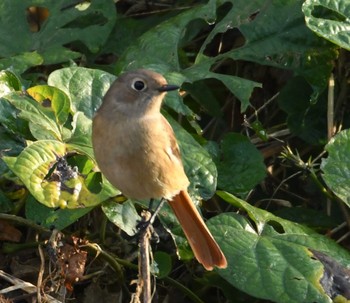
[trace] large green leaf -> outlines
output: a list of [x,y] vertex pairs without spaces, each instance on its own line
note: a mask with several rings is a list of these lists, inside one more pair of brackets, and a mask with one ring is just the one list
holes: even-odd
[[240,194],[246,193],[255,187],[260,182],[263,180],[266,174],[266,167],[265,167],[262,155],[248,139],[242,135],[233,133],[230,133],[223,138],[221,145],[222,155],[221,160],[217,164],[219,174],[218,179],[218,186],[219,188],[233,193]]
[[[44,63],[44,58],[35,51],[32,52],[23,52],[19,54],[9,57],[7,57],[0,59],[0,69],[4,69],[7,68],[12,67],[19,73],[21,73],[28,69],[29,67],[34,66],[40,65]],[[77,56],[76,52],[75,54],[74,52],[75,56]]]
[[[245,60],[267,65],[279,67],[285,69],[290,69],[300,75],[305,77],[315,90],[315,97],[325,88],[337,54],[328,43],[311,32],[305,25],[301,8],[303,0],[271,1],[255,1],[250,4],[255,3],[254,7],[255,11],[251,11],[249,16],[244,8],[246,1],[229,1],[232,5],[231,10],[229,10],[226,17],[217,25],[221,28],[225,26],[230,27],[237,25],[245,39],[245,44],[241,47],[232,50],[218,56],[217,59],[230,57],[235,60]],[[239,20],[238,24],[232,23],[232,20]],[[252,13],[257,14],[252,17]],[[240,13],[243,9],[244,14]]]
[[20,80],[17,76],[16,74],[9,70],[2,70],[0,73],[0,97],[7,94],[7,93],[15,91],[20,91],[22,85]]
[[235,213],[219,215],[209,221],[208,225],[227,257],[228,269],[218,271],[221,276],[234,286],[251,295],[274,302],[287,303],[307,303],[311,302],[326,303],[332,302],[330,294],[326,293],[327,289],[323,284],[322,279],[327,279],[326,267],[314,257],[315,250],[338,262],[339,266],[346,267],[350,261],[350,253],[328,238],[319,234],[304,226],[277,217],[266,211],[256,208],[245,202],[225,192],[218,192],[219,196],[229,203],[246,211],[251,221],[244,217]]
[[62,230],[66,227],[76,222],[79,218],[83,216],[89,212],[94,208],[90,207],[86,207],[82,208],[70,209],[55,208],[49,207],[36,201],[33,196],[30,195],[26,201],[25,208],[25,212],[26,218],[33,221],[40,225],[49,229],[56,228],[54,229]]
[[322,158],[322,163],[321,168],[324,172],[323,177],[328,187],[340,198],[350,207],[350,152],[350,130],[348,129],[341,132],[332,138],[326,146],[325,149],[328,153],[328,157],[323,159]]
[[108,219],[125,232],[130,236],[134,236],[138,231],[137,225],[141,221],[141,217],[138,214],[135,208],[134,203],[130,200],[125,201],[127,202],[122,203],[118,203],[112,200],[107,200],[102,205],[102,209]]
[[[98,0],[89,2],[89,5],[66,6],[62,1],[48,0],[44,2],[40,0],[26,1],[16,1],[6,0],[0,2],[0,57],[6,57],[0,61],[0,66],[5,67],[14,66],[18,71],[22,72],[29,67],[40,64],[51,64],[63,62],[79,57],[79,53],[70,50],[65,46],[72,42],[79,41],[86,45],[91,52],[97,52],[105,42],[114,25],[116,18],[114,3],[113,1]],[[30,6],[36,6],[48,9],[48,17],[43,23],[37,32],[32,32],[26,16],[26,12]]]
[[[156,26],[163,21],[170,18],[170,17],[178,12],[175,10],[170,10],[167,12],[162,12],[162,14],[151,14],[146,17],[140,18],[126,18],[121,15],[119,17],[117,13],[117,22],[108,40],[103,48],[103,53],[111,53],[116,54],[117,57],[120,57],[129,46],[138,38],[147,31]],[[104,66],[105,69],[109,67]]]
[[10,200],[4,193],[4,192],[0,190],[0,213],[4,213],[12,211],[12,210],[14,207],[13,203]]
[[[163,22],[156,27],[152,28],[141,36],[131,45],[127,48],[119,59],[117,65],[117,70],[120,71],[127,68],[129,70],[149,66],[157,67],[160,72],[165,73],[169,71],[179,71],[180,67],[178,53],[178,48],[180,41],[189,22],[195,19],[215,20],[216,16],[215,1],[211,0],[205,5],[199,5],[187,10],[180,14],[170,19]],[[168,43],[161,43],[165,41]]]
[[211,198],[215,192],[216,188],[217,172],[215,164],[207,151],[185,130],[173,119],[169,115],[165,115],[174,130],[178,142],[181,150],[183,163],[184,163],[186,174],[191,182],[189,189],[195,200]]
[[349,18],[350,14],[350,5],[348,0],[306,0],[302,7],[304,13],[307,26],[317,34],[345,49],[350,50],[350,22]]
[[[19,154],[24,148],[24,142],[22,142],[19,138],[15,136],[7,130],[2,126],[0,124],[0,151],[2,155],[7,155],[14,156]],[[0,176],[2,176],[8,169],[1,158],[0,159]]]
[[188,260],[192,260],[194,257],[193,253],[183,232],[182,228],[172,210],[170,206],[166,203],[162,208],[159,213],[159,218],[163,225],[172,237],[176,245],[177,254],[181,260],[185,261]]
[[77,112],[73,117],[72,124],[72,128],[73,126],[71,137],[67,141],[67,142],[71,148],[79,151],[87,155],[93,160],[94,156],[92,146],[92,120],[86,117],[83,112]]
[[[273,1],[268,2],[261,0],[250,1],[247,5],[245,0],[235,1],[210,1],[206,4],[192,8],[166,21],[151,29],[141,36],[129,47],[125,51],[118,62],[117,70],[147,67],[162,73],[168,78],[171,70],[181,74],[175,84],[180,85],[184,82],[195,82],[203,79],[214,78],[224,83],[232,93],[236,95],[242,103],[242,110],[246,109],[249,104],[249,99],[254,88],[260,84],[230,75],[223,75],[213,72],[212,68],[219,62],[227,59],[244,60],[291,70],[305,77],[312,86],[314,93],[311,100],[315,101],[318,96],[325,88],[337,54],[334,47],[326,41],[318,37],[305,26],[304,17],[301,10],[303,0]],[[193,65],[182,68],[179,64],[178,48],[186,35],[190,21],[199,20],[204,20],[201,27],[205,28],[205,22],[213,24],[211,31],[202,45]],[[238,28],[245,40],[241,47],[230,49],[223,53],[210,57],[205,52],[207,47],[216,37],[234,28]],[[179,112],[189,115],[190,111],[173,106],[177,103],[170,95],[165,102]],[[163,40],[170,42],[160,47],[153,47]],[[215,23],[217,9],[222,16],[220,20]]]
[[[33,138],[30,132],[28,122],[24,120],[19,117],[20,111],[16,109],[17,108],[10,103],[9,103],[7,99],[3,98],[0,98],[0,123],[10,131],[17,135],[18,137],[22,136],[27,139],[31,139]],[[12,94],[17,94],[15,93],[9,93]]]
[[58,125],[63,126],[67,121],[70,110],[71,103],[65,93],[58,89],[47,85],[41,85],[35,86],[27,89],[27,93],[34,99],[41,104],[44,110],[49,111],[54,113],[55,120]]
[[70,136],[66,141],[72,149],[75,149],[86,154],[91,158],[94,158],[92,149],[91,134],[92,117],[101,104],[103,97],[109,88],[111,84],[115,79],[115,76],[100,70],[77,67],[70,67],[57,70],[50,74],[48,81],[49,84],[64,91],[70,99],[73,116],[71,124],[72,130]]
[[84,177],[75,169],[66,163],[66,159],[68,151],[67,147],[64,143],[52,140],[41,140],[33,143],[27,147],[16,157],[2,157],[7,165],[21,180],[35,198],[36,200],[49,207],[74,208],[95,206],[105,200],[112,195],[118,192],[109,187],[104,187],[96,194],[92,193],[88,188]]
[[327,109],[327,102],[323,93],[317,103],[309,102],[312,94],[312,88],[303,77],[298,76],[290,79],[286,85],[282,88],[278,97],[278,102],[281,109],[288,115],[287,122],[288,127],[293,134],[301,138],[305,141],[311,144],[325,144],[327,133],[327,123],[326,119]]
[[[118,61],[118,70],[129,69],[133,69],[143,67],[153,69],[165,75],[169,81],[174,78],[174,71],[178,71],[177,80],[174,84],[180,85],[184,82],[193,82],[210,78],[215,78],[224,83],[242,102],[244,108],[246,108],[249,102],[249,98],[254,88],[261,85],[245,79],[228,75],[221,75],[210,71],[212,65],[219,60],[214,58],[193,66],[187,69],[181,70],[179,63],[178,47],[188,29],[189,23],[194,20],[198,19],[202,19],[207,22],[213,22],[216,17],[216,1],[210,1],[205,5],[200,5],[184,12],[164,22],[148,31],[140,37],[125,51],[123,55]],[[166,104],[175,110],[184,114],[192,113],[185,107],[179,107],[180,101],[174,96],[168,96],[166,100]],[[159,41],[166,41],[168,42],[160,47],[153,47],[159,45]],[[253,12],[246,8],[246,11]]]
[[[29,122],[29,127],[32,134],[37,140],[54,139],[69,143],[72,149],[76,149],[93,159],[93,155],[91,141],[91,118],[86,117],[83,112],[77,111],[70,120],[71,107],[76,107],[71,104],[70,97],[74,105],[77,101],[75,96],[71,94],[69,97],[62,91],[56,87],[44,85],[28,88],[27,93],[33,98],[30,98],[22,93],[15,92],[5,95],[0,102],[0,121],[11,130],[25,134],[25,128],[23,131],[18,128],[25,120]],[[99,89],[105,86],[104,77],[99,77],[104,73],[90,70],[92,74],[99,75],[95,77],[96,82],[95,86]],[[91,97],[89,92],[85,91],[84,100],[92,100],[97,103],[100,103],[104,92],[102,89],[98,95],[96,91],[95,97]],[[78,73],[87,75],[86,70],[82,68]],[[17,108],[18,112],[13,107]]]
[[[39,140],[26,148],[16,157],[4,157],[4,160],[9,167],[23,182],[35,198],[40,202],[50,207],[63,207],[74,208],[83,206],[88,207],[96,205],[119,192],[98,173],[91,171],[81,172],[77,158],[72,156],[76,153],[94,158],[91,141],[91,118],[97,108],[101,103],[104,94],[115,77],[107,73],[97,70],[73,67],[56,71],[50,77],[52,84],[59,86],[66,90],[67,94],[58,88],[51,86],[36,86],[28,89],[28,93],[32,98],[17,92],[9,93],[1,99],[0,106],[3,110],[0,115],[0,121],[14,132],[18,131],[18,121],[28,121],[30,129],[35,138]],[[70,161],[71,165],[62,170],[61,159]],[[79,172],[72,168],[78,166]],[[73,113],[73,117],[69,116]]]
[[70,67],[57,70],[50,74],[48,80],[48,84],[58,88],[65,92],[68,95],[72,102],[72,110],[74,114],[79,111],[83,112],[87,118],[91,119],[96,111],[102,103],[102,99],[113,81],[115,80],[115,76],[100,70],[77,67]]
[[[63,136],[61,127],[56,121],[56,112],[49,107],[47,109],[43,106],[37,101],[23,94],[23,93],[14,92],[2,97],[14,106],[19,110],[18,117],[28,121],[33,135],[38,139],[56,139],[61,141]],[[59,98],[56,103],[56,101],[48,101],[48,103],[52,103],[59,104],[61,101],[64,108],[65,101],[69,101],[61,93],[57,93],[55,97]],[[50,91],[59,91],[54,88]]]

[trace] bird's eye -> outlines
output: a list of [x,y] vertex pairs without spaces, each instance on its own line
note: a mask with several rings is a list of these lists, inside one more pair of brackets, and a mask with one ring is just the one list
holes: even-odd
[[145,90],[147,86],[146,85],[144,81],[140,80],[135,80],[132,84],[132,88],[137,91],[141,91]]

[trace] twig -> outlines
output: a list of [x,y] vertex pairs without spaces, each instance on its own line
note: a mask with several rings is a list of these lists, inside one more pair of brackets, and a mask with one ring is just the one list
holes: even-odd
[[18,224],[27,226],[36,230],[39,232],[43,233],[44,232],[50,232],[50,230],[34,223],[34,222],[24,218],[17,216],[8,214],[4,214],[0,213],[0,219],[7,220],[14,222]]
[[[36,287],[32,284],[28,282],[26,282],[13,276],[12,276],[1,270],[0,271],[0,278],[4,279],[4,280],[13,284],[14,285],[0,290],[0,294],[4,294],[20,289],[29,294],[36,293],[37,291],[37,287]],[[53,303],[61,303],[61,302],[49,295],[46,295],[45,300],[46,298],[46,302]]]
[[265,102],[264,103],[261,107],[254,111],[255,112],[250,115],[252,116],[247,117],[246,121],[251,121],[255,116],[256,118],[258,114],[266,107],[272,102],[279,96],[280,92],[277,92],[277,93],[270,98],[270,99]]
[[99,256],[105,260],[112,269],[114,269],[117,274],[118,279],[121,280],[123,279],[123,271],[121,265],[125,266],[129,268],[136,269],[136,265],[135,265],[128,261],[119,258],[107,252],[101,248],[98,244],[94,243],[86,243],[84,246],[89,248],[96,252],[96,257]]
[[152,223],[152,216],[150,212],[144,210],[141,214],[142,220],[141,222],[139,246],[140,246],[139,255],[139,271],[138,275],[136,291],[132,296],[130,303],[137,303],[141,302],[141,295],[142,297],[142,303],[150,303],[152,298],[151,287],[150,259],[150,239],[152,235],[153,228]]
[[[327,119],[328,141],[332,138],[333,134],[334,118],[334,80],[333,73],[331,73],[330,78],[328,84],[328,92],[327,113]],[[326,209],[327,215],[329,215],[330,217],[331,211],[331,200],[327,199],[326,205]]]
[[[37,300],[38,302],[42,302],[41,293],[42,283],[44,271],[45,263],[45,259],[43,250],[41,245],[39,243],[38,248],[38,250],[40,258],[40,262],[41,261],[38,275],[37,282]],[[38,241],[38,234],[36,240]]]
[[[140,236],[140,243],[139,266],[139,273],[138,286],[141,286],[142,291],[143,303],[147,303],[151,302],[152,293],[151,292],[151,285],[150,262],[150,240],[152,233],[152,224],[149,224],[142,232]],[[148,222],[151,218],[151,213],[148,211],[143,211],[141,215],[143,222]]]
[[328,141],[331,139],[334,133],[334,86],[335,86],[333,74],[332,73],[329,80],[328,89],[328,97],[327,116],[327,121],[328,137]]

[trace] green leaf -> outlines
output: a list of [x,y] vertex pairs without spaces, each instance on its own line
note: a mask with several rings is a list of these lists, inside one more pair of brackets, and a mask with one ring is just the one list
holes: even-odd
[[349,184],[350,176],[350,156],[349,152],[350,148],[350,130],[348,129],[342,131],[333,137],[326,146],[325,149],[328,153],[328,158],[323,158],[322,161],[321,168],[324,172],[323,177],[328,187],[342,200],[350,207],[350,182]]
[[215,95],[212,89],[213,88],[208,85],[207,81],[198,81],[192,84],[185,83],[182,85],[182,89],[189,93],[196,102],[201,105],[205,112],[210,114],[212,116],[216,117],[220,117],[224,114],[221,110],[219,98]]
[[56,122],[56,117],[54,112],[44,107],[34,99],[30,98],[22,93],[15,92],[2,97],[13,105],[21,112],[17,116],[29,122],[29,127],[33,126],[33,135],[38,139],[55,139],[62,140],[62,135],[60,126]]
[[43,107],[42,110],[48,112],[53,112],[55,120],[58,125],[63,126],[67,121],[70,110],[70,105],[71,107],[70,101],[66,94],[62,91],[54,87],[51,87],[47,85],[41,85],[35,86],[27,89],[27,93]]
[[3,98],[0,98],[0,123],[9,130],[18,136],[22,135],[24,138],[31,139],[33,138],[30,132],[28,122],[24,120],[19,117],[19,112],[16,108],[16,107],[9,103],[7,99]]
[[[249,47],[249,52],[254,51],[258,51],[257,58],[261,58],[265,64],[291,69],[300,74],[306,77],[308,81],[315,86],[319,85],[325,87],[328,82],[328,77],[330,72],[333,67],[331,59],[336,57],[336,52],[327,44],[323,40],[312,34],[305,26],[301,9],[301,4],[305,1],[295,1],[289,0],[266,7],[258,16],[254,21],[240,28],[249,42],[239,53],[243,53]],[[252,27],[262,26],[262,24],[266,24],[263,28],[259,28],[259,32],[251,32]],[[322,80],[314,76],[318,70],[324,78]],[[257,41],[264,37],[262,44]],[[313,73],[309,73],[309,69],[315,69]],[[245,53],[243,57],[247,58]]]
[[[147,68],[152,69],[165,75],[169,82],[173,77],[174,71],[177,71],[177,79],[174,84],[180,85],[185,82],[192,82],[210,78],[215,78],[224,83],[242,102],[242,109],[246,109],[249,102],[250,95],[255,87],[261,87],[258,83],[244,79],[228,75],[222,75],[210,71],[211,67],[218,61],[217,58],[210,58],[181,71],[179,63],[178,47],[188,29],[188,24],[194,20],[201,19],[207,22],[213,22],[216,17],[215,1],[210,1],[205,5],[200,5],[186,11],[160,24],[156,27],[152,28],[140,37],[131,45],[126,49],[124,53],[118,61],[117,66],[118,71],[126,69]],[[191,114],[190,110],[183,106],[179,106],[182,102],[170,95],[165,100],[166,104],[178,112],[186,115]],[[154,45],[158,45],[160,41],[167,41],[167,44],[160,47],[154,47]],[[249,10],[249,16],[255,11]],[[245,1],[245,7],[247,6]]]
[[181,152],[186,174],[190,181],[189,189],[192,195],[197,201],[200,197],[206,200],[212,197],[215,192],[216,188],[217,171],[214,163],[208,152],[185,130],[173,119],[170,116],[166,115],[165,116],[174,130]]
[[0,71],[0,97],[7,94],[7,93],[15,91],[20,91],[22,85],[20,79],[17,77],[18,76],[9,70],[2,70],[4,71]]
[[285,207],[278,210],[274,212],[275,215],[284,219],[297,223],[305,225],[317,231],[328,231],[336,226],[341,225],[342,219],[338,212],[332,210],[331,216],[324,211],[302,207]]
[[73,114],[75,114],[79,111],[83,112],[87,118],[93,119],[92,118],[96,110],[98,109],[102,102],[103,97],[109,88],[111,84],[115,79],[116,77],[103,71],[79,67],[71,67],[57,70],[51,73],[48,79],[48,84],[58,88],[67,94],[71,101]]
[[313,257],[311,250],[318,251],[334,259],[345,267],[350,263],[350,253],[328,238],[319,234],[304,226],[281,219],[263,210],[256,208],[245,202],[225,192],[218,192],[219,196],[229,203],[246,211],[251,221],[235,213],[219,215],[209,221],[208,225],[221,247],[226,256],[228,263],[228,269],[217,271],[221,276],[237,288],[253,296],[275,302],[288,303],[316,302],[321,303],[328,303],[332,302],[331,298],[327,295],[321,284],[321,280],[325,272],[324,265]]
[[[192,111],[188,106],[184,104],[182,99],[178,93],[170,93],[165,95],[164,104],[172,109],[176,112],[183,115],[193,115]],[[159,69],[159,66],[149,66],[148,68],[159,72],[164,75],[168,82],[169,83],[174,85],[181,86],[182,84],[185,80],[186,79],[184,75],[177,72],[166,72]]]
[[[42,56],[40,55],[35,51],[33,52],[23,52],[19,54],[11,56],[12,57],[4,58],[0,59],[0,69],[3,69],[11,67],[15,70],[20,74],[21,74],[29,68],[33,66],[35,66],[43,64],[44,60]],[[4,54],[0,50],[0,56]]]
[[[123,71],[126,66],[128,70],[139,68],[149,68],[153,66],[158,68],[158,71],[164,74],[170,71],[179,71],[180,67],[178,57],[178,45],[189,22],[195,19],[213,20],[216,18],[215,13],[215,1],[211,0],[205,5],[199,5],[163,22],[157,26],[151,29],[137,39],[133,44],[128,47],[118,61],[117,66],[117,71]],[[163,43],[160,48],[159,43],[161,41],[167,41],[167,43]]]
[[259,83],[245,79],[234,76],[215,73],[209,71],[211,65],[214,64],[214,60],[208,58],[207,60],[208,62],[203,61],[183,71],[189,81],[191,82],[204,79],[208,79],[212,78],[221,81],[241,102],[241,112],[245,111],[249,105],[249,100],[254,89],[254,88],[263,87]]
[[0,190],[0,213],[4,213],[9,212],[14,208],[14,204],[7,198],[3,191]]
[[74,223],[81,217],[89,212],[94,208],[90,207],[73,209],[54,209],[50,207],[44,205],[36,201],[33,196],[29,196],[25,204],[25,212],[26,218],[35,222],[40,225],[49,229],[56,228],[54,229],[62,230],[68,226]]
[[[92,52],[97,52],[107,39],[114,25],[116,17],[114,2],[110,1],[98,0],[90,2],[91,5],[66,7],[62,2],[58,2],[54,0],[48,0],[44,2],[38,0],[29,2],[23,1],[14,2],[10,0],[5,0],[0,3],[0,35],[1,39],[0,48],[0,56],[9,58],[0,63],[7,67],[11,64],[16,69],[23,71],[30,66],[41,64],[54,64],[77,58],[81,54],[71,51],[66,48],[71,42],[80,41]],[[30,16],[28,8],[35,5],[48,10],[48,15],[37,31],[31,31],[29,22]],[[90,21],[82,26],[84,21],[88,20]]]
[[287,124],[292,133],[310,144],[324,144],[327,136],[327,123],[326,119],[327,107],[325,97],[324,95],[321,96],[316,104],[311,102],[312,88],[302,77],[298,76],[291,79],[288,82],[282,89],[278,97],[278,102],[281,109],[288,114]]
[[73,208],[90,207],[97,205],[112,195],[117,193],[116,189],[112,190],[109,186],[105,186],[102,182],[102,189],[96,194],[90,192],[84,179],[77,171],[66,163],[67,147],[64,143],[52,140],[41,140],[33,143],[24,149],[18,157],[2,157],[7,165],[21,180],[36,200],[49,207]]
[[[163,278],[169,275],[172,269],[172,263],[171,256],[168,254],[164,252],[160,251],[156,251],[154,254],[154,259],[157,269],[156,274],[158,279],[159,278]],[[154,268],[153,271],[154,272],[155,272]]]
[[[310,83],[314,91],[312,98],[314,102],[320,93],[325,89],[331,71],[333,67],[333,60],[338,56],[335,48],[325,40],[318,37],[305,26],[304,17],[301,10],[303,0],[274,1],[266,4],[259,0],[249,2],[243,1],[218,1],[218,8],[225,6],[224,16],[216,23],[204,42],[193,65],[183,69],[179,65],[178,47],[190,22],[195,19],[211,22],[216,18],[216,5],[214,1],[210,1],[205,5],[198,6],[188,10],[166,21],[151,29],[137,39],[134,44],[127,48],[118,62],[117,70],[141,68],[150,68],[162,73],[167,77],[170,71],[176,71],[182,74],[183,78],[176,84],[180,85],[184,82],[192,82],[210,78],[214,78],[224,83],[231,92],[239,98],[242,103],[242,111],[246,109],[249,104],[249,99],[254,88],[261,86],[257,83],[229,75],[218,74],[212,71],[212,67],[219,62],[229,59],[238,60],[245,60],[267,65],[293,70],[296,74],[301,75]],[[222,34],[233,28],[238,28],[244,37],[244,45],[209,58],[205,53],[206,48],[218,34]],[[153,47],[163,40],[169,42],[165,47]],[[171,105],[176,103],[168,101]],[[175,111],[180,109],[172,107]],[[181,113],[190,114],[182,111]]]
[[102,205],[102,209],[105,214],[109,220],[125,232],[130,236],[134,236],[138,232],[137,225],[141,220],[141,218],[138,214],[135,208],[134,203],[130,200],[125,201],[127,202],[122,203],[118,203],[112,200],[106,200]]
[[244,112],[248,107],[250,103],[249,101],[254,89],[256,88],[260,88],[263,86],[259,83],[238,77],[228,75],[224,75],[215,73],[207,73],[207,78],[211,77],[220,80],[231,92],[233,94],[241,101],[241,112]]
[[2,156],[4,155],[11,156],[18,155],[24,148],[24,142],[23,142],[3,127],[0,124],[0,151],[1,155],[0,160],[0,176],[2,176],[8,169],[4,162],[3,163]]
[[306,0],[302,7],[303,12],[305,16],[306,23],[309,28],[317,34],[326,39],[345,49],[350,50],[350,8],[348,0]]
[[112,32],[110,37],[106,43],[103,48],[104,53],[113,53],[119,58],[127,48],[138,38],[144,33],[150,29],[155,27],[161,22],[167,19],[175,12],[170,9],[168,13],[156,14],[150,14],[146,17],[140,18],[126,18],[122,15],[117,16],[117,25]]
[[91,139],[92,133],[92,120],[88,118],[81,112],[77,112],[73,117],[72,126],[73,128],[71,136],[67,142],[71,149],[79,151],[87,155],[92,159],[94,159],[94,155],[92,147],[92,143]]
[[170,206],[166,203],[162,208],[159,213],[159,218],[163,225],[172,237],[176,245],[177,254],[181,260],[191,260],[194,256],[192,251],[188,243],[181,226],[179,223]]
[[[303,0],[272,1],[267,3],[259,0],[249,2],[232,0],[220,2],[233,4],[226,11],[226,15],[216,25],[214,29],[207,38],[201,49],[203,53],[206,45],[218,34],[226,31],[232,28],[237,27],[244,37],[245,41],[243,46],[235,48],[217,56],[216,61],[228,58],[235,60],[245,60],[271,66],[293,70],[296,74],[304,76],[314,89],[315,94],[314,99],[326,88],[329,76],[333,66],[333,60],[337,57],[337,53],[334,47],[311,32],[305,25],[304,16],[301,10]],[[196,62],[199,63],[208,59],[199,52]]]
[[217,165],[219,174],[218,177],[218,187],[233,193],[239,194],[243,194],[254,188],[257,184],[263,180],[266,174],[266,168],[264,164],[263,157],[259,151],[255,147],[247,138],[239,134],[231,133],[225,136],[221,144],[222,156],[222,160]]

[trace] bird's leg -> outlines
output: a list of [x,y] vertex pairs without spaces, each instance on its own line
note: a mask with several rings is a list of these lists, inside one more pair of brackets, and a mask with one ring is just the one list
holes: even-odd
[[148,205],[148,211],[152,212],[153,204],[154,200],[155,199],[151,198]]
[[150,200],[148,209],[152,214],[150,218],[149,220],[145,221],[144,220],[140,222],[139,223],[137,226],[139,230],[142,230],[146,228],[151,224],[153,224],[159,212],[166,201],[166,199],[162,198],[159,203],[154,212],[152,213],[152,208],[154,200],[155,199],[152,199]]
[[[166,201],[166,199],[162,198],[159,203],[152,215],[149,221],[152,225],[159,212],[163,206]],[[152,206],[154,200],[152,199],[151,198],[149,206],[149,210],[151,210],[151,206]]]

